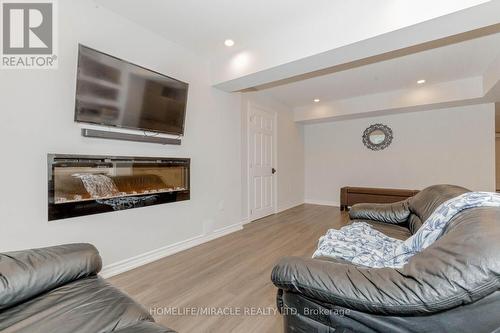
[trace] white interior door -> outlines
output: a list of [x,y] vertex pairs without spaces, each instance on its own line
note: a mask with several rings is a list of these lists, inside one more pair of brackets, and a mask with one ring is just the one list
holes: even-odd
[[275,114],[255,107],[249,107],[249,197],[250,221],[252,221],[275,213],[275,171],[274,167],[275,127]]

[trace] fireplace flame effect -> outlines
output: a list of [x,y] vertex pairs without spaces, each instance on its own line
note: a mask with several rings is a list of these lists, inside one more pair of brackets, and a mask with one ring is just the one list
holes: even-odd
[[120,193],[117,188],[112,179],[105,175],[101,174],[75,174],[76,177],[80,178],[85,188],[90,195],[94,198],[111,197],[119,194]]
[[[80,194],[76,194],[63,196],[55,196],[55,203],[61,203],[102,199],[100,201],[118,198],[124,198],[124,200],[120,201],[120,207],[125,203],[129,204],[138,200],[132,198],[140,195],[151,194],[170,193],[178,191],[183,191],[187,189],[185,187],[175,186],[169,187],[160,180],[155,186],[159,188],[154,188],[131,190],[126,192],[120,190],[111,177],[105,174],[99,173],[75,173],[70,176],[80,180],[85,190],[91,198],[84,197]],[[154,178],[154,175],[147,175]]]

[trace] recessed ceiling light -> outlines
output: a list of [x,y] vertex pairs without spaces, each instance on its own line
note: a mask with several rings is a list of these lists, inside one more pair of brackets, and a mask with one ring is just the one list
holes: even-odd
[[224,44],[228,47],[232,47],[235,43],[232,39],[226,39],[224,42]]
[[418,84],[423,84],[427,81],[424,79],[420,79],[422,80],[418,80],[417,83]]
[[321,100],[317,98],[313,100],[315,103],[319,103],[320,101]]

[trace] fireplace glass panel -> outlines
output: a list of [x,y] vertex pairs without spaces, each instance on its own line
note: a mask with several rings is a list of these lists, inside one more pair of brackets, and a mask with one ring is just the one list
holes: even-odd
[[49,219],[53,219],[98,213],[107,211],[120,210],[189,199],[189,159],[128,158],[92,157],[76,157],[51,155],[49,159]]

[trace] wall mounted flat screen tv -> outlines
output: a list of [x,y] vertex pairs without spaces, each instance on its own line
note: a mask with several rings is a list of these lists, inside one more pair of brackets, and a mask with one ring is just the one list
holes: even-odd
[[153,71],[144,68],[103,53],[85,46],[79,45],[75,118],[77,122],[177,135],[183,135],[188,91],[188,84]]

